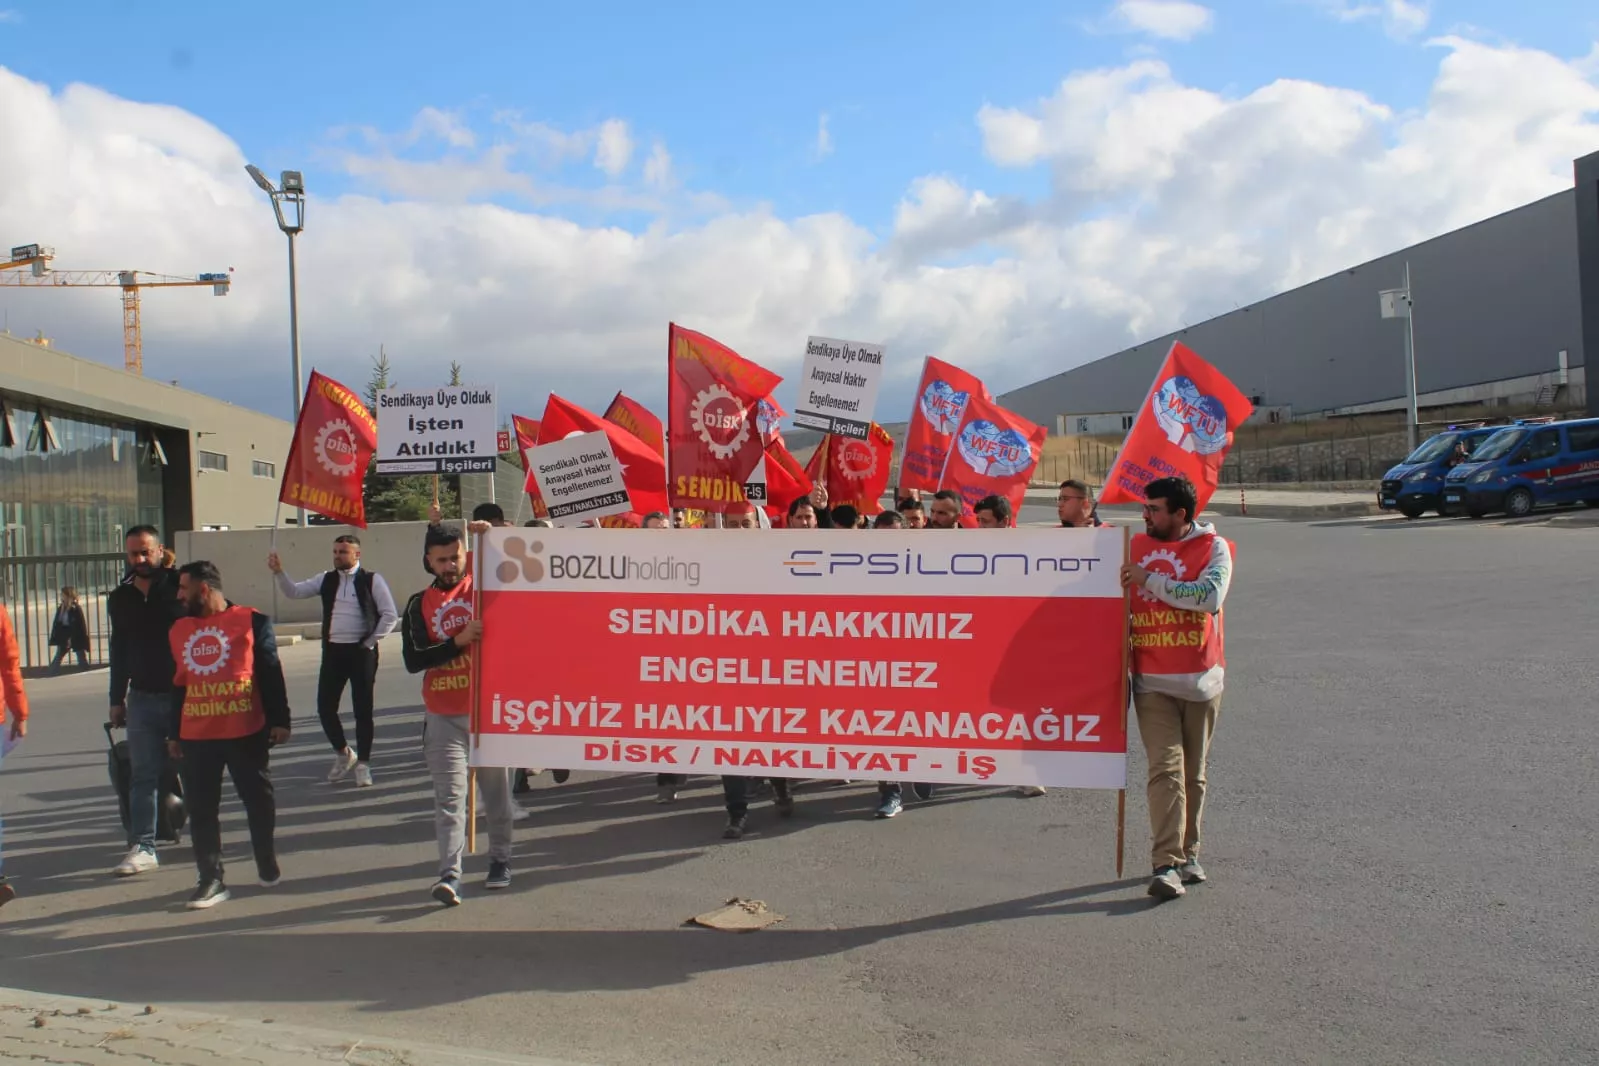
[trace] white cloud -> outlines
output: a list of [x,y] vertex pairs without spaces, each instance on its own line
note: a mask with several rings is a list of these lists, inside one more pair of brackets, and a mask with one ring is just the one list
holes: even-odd
[[1429,24],[1431,15],[1429,5],[1423,0],[1376,0],[1370,3],[1359,0],[1312,0],[1316,5],[1333,17],[1345,22],[1380,21],[1386,34],[1396,40],[1407,40],[1422,34]]
[[819,116],[814,148],[815,158],[819,160],[831,155],[834,149],[833,139],[829,127],[829,115],[823,111]]
[[1105,20],[1108,27],[1124,32],[1137,32],[1168,40],[1187,41],[1213,27],[1214,14],[1210,9],[1190,0],[1117,0]]
[[[396,199],[326,196],[313,168],[308,228],[299,240],[302,330],[307,365],[358,385],[379,343],[386,343],[401,382],[436,383],[454,357],[474,380],[498,383],[509,408],[536,414],[548,388],[599,408],[622,385],[660,407],[665,323],[671,319],[706,331],[792,378],[807,333],[884,341],[899,381],[885,391],[884,411],[898,409],[921,354],[938,353],[980,371],[1001,391],[1570,186],[1572,159],[1599,146],[1599,86],[1580,63],[1535,50],[1446,38],[1415,54],[1438,62],[1425,104],[1404,113],[1350,89],[1285,79],[1225,94],[1187,84],[1155,60],[1073,73],[1042,100],[982,108],[975,120],[992,163],[1047,172],[1050,191],[1030,201],[998,195],[950,175],[928,175],[880,195],[895,208],[891,231],[882,235],[837,212],[789,219],[682,187],[666,145],[653,141],[634,186],[616,180],[601,191],[557,188],[529,158],[546,151],[584,170],[601,137],[501,123],[501,140],[481,132],[469,147],[443,118],[418,118],[424,138],[400,160],[387,142],[336,156]],[[229,297],[177,290],[145,302],[147,372],[282,414],[287,409],[287,335],[283,240],[231,137],[183,109],[131,102],[79,84],[58,92],[0,68],[0,121],[11,153],[35,161],[0,182],[0,232],[56,246],[60,268],[122,266],[173,273],[237,268]],[[41,327],[63,349],[111,363],[120,357],[120,307],[111,290],[32,292],[0,287],[0,304],[19,335]],[[594,211],[645,211],[652,220],[636,231],[561,217],[554,206],[569,198]],[[519,209],[472,201],[461,190],[516,199]]]
[[596,135],[594,165],[609,176],[615,178],[625,170],[630,160],[634,146],[627,122],[617,119],[610,119],[601,124]]
[[21,24],[24,20],[22,13],[13,9],[0,9],[0,24]]

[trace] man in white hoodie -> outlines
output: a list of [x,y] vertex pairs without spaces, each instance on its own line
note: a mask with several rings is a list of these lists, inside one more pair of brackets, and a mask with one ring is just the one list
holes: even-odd
[[1187,886],[1207,880],[1199,858],[1208,751],[1219,711],[1224,679],[1222,608],[1233,575],[1231,546],[1210,525],[1196,521],[1196,488],[1184,477],[1155,479],[1147,487],[1143,515],[1146,532],[1131,538],[1131,561],[1122,568],[1122,585],[1133,590],[1131,632],[1134,705],[1149,764],[1147,795],[1153,837],[1151,895],[1163,900],[1181,898]]

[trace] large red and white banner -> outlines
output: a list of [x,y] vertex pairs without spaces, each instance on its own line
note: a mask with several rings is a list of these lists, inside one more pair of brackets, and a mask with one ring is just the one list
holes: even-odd
[[879,530],[842,544],[834,531],[697,531],[668,536],[623,536],[567,529],[494,529],[482,538],[477,552],[482,640],[477,688],[475,765],[506,767],[554,765],[576,769],[1103,788],[1125,787],[1125,598],[1117,580],[1126,542],[1120,530],[1019,529],[943,535]]

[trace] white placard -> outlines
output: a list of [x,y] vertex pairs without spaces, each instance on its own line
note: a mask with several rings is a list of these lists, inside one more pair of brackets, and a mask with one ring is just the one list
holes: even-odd
[[808,338],[799,389],[799,398],[792,418],[796,425],[865,440],[872,422],[877,392],[882,378],[884,349],[879,345],[812,336]]
[[632,507],[622,476],[622,468],[604,431],[595,431],[575,435],[531,449],[528,453],[528,461],[551,520],[559,527],[578,521],[629,512]]
[[378,447],[374,459],[373,472],[380,475],[492,473],[496,467],[498,422],[493,388],[479,386],[446,386],[431,390],[387,389],[377,394]]

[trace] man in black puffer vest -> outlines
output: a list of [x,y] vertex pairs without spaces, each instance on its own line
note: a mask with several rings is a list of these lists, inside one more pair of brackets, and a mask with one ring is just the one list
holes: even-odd
[[[370,765],[374,733],[374,689],[378,663],[378,642],[394,628],[399,617],[391,592],[382,576],[360,566],[360,541],[354,534],[339,535],[333,544],[334,569],[296,583],[284,571],[277,553],[269,555],[268,566],[275,573],[280,593],[294,599],[321,598],[323,655],[316,698],[321,725],[336,754],[327,780],[334,783],[354,769],[356,786],[365,787],[372,785]],[[349,683],[356,724],[356,751],[350,751],[338,712],[345,684]]]

